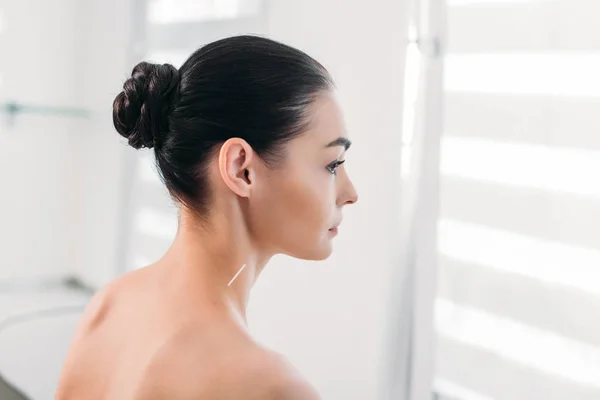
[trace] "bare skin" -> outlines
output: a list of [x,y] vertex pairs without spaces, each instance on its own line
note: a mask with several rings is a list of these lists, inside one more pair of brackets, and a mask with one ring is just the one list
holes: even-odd
[[[199,222],[185,207],[181,208],[178,232],[172,245],[165,255],[154,264],[123,276],[99,291],[89,304],[81,320],[64,365],[56,396],[57,400],[233,399],[315,400],[320,398],[317,392],[284,357],[258,344],[247,329],[246,310],[251,289],[270,258],[277,253],[309,260],[321,260],[330,256],[336,227],[341,222],[343,206],[357,202],[357,194],[342,164],[334,170],[327,167],[335,160],[344,160],[344,145],[327,145],[341,137],[346,138],[341,112],[332,92],[321,95],[311,108],[311,127],[299,137],[289,142],[284,163],[276,169],[269,169],[245,141],[238,138],[230,139],[216,150],[209,169],[212,198],[211,214],[207,221]],[[229,286],[232,279],[245,263],[245,268]]]

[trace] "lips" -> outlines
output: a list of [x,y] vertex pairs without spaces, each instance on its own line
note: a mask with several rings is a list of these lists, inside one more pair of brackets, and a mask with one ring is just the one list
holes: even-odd
[[330,231],[335,231],[336,234],[339,229],[340,224],[342,223],[343,219],[340,219],[339,222],[338,222],[332,226],[329,230]]
[[342,224],[340,223],[342,222],[338,223],[328,230],[331,232],[335,234],[339,233],[338,232],[339,225]]

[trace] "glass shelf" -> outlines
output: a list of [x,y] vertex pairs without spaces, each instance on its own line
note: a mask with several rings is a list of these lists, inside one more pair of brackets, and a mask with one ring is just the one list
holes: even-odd
[[83,108],[71,107],[64,107],[30,104],[26,104],[15,102],[8,102],[6,103],[0,103],[0,112],[8,115],[12,117],[21,114],[29,114],[53,116],[57,117],[78,118],[89,119],[92,115],[91,111]]

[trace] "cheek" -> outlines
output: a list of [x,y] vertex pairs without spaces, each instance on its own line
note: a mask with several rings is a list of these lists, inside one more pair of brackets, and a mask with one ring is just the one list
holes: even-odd
[[267,189],[259,202],[260,211],[255,213],[256,223],[260,225],[262,233],[268,236],[268,242],[275,242],[277,247],[281,247],[287,253],[296,253],[306,251],[327,237],[329,227],[335,217],[335,183],[333,178],[326,170],[322,171],[299,170],[294,173],[283,173],[272,176]]
[[305,226],[307,230],[328,228],[331,223],[332,214],[335,204],[335,187],[331,178],[325,171],[320,174],[317,170],[311,174],[301,174],[284,180],[281,185],[281,193],[285,198],[285,203],[287,206],[286,213],[295,220],[298,225]]

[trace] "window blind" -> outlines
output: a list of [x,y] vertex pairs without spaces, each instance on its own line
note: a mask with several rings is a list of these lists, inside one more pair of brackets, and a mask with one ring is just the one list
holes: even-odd
[[436,355],[435,388],[440,398],[463,400],[527,400],[536,399],[583,400],[600,398],[600,188],[596,177],[600,170],[600,120],[596,117],[600,104],[600,30],[595,19],[600,11],[600,3],[594,0],[448,0],[448,45],[444,77],[444,134],[441,150],[441,195],[438,234],[439,279],[436,306]]

